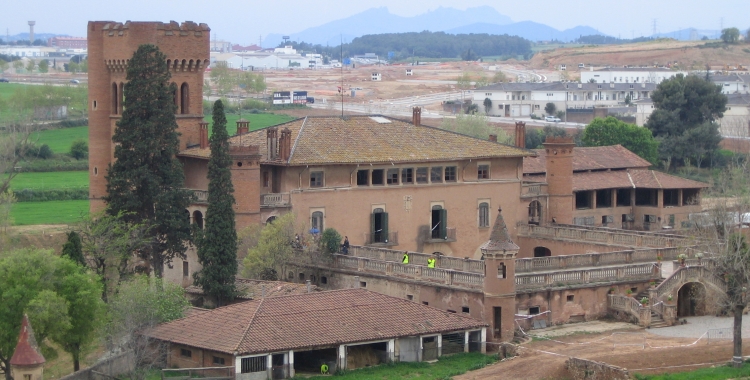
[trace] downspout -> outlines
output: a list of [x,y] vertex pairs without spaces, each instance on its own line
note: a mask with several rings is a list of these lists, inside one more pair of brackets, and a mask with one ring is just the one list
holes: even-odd
[[472,161],[472,159],[469,159],[469,161],[462,169],[462,182],[465,182],[465,169]]
[[301,190],[301,177],[304,172],[309,169],[309,165],[306,165],[305,169],[301,170],[299,174],[299,185],[298,190]]

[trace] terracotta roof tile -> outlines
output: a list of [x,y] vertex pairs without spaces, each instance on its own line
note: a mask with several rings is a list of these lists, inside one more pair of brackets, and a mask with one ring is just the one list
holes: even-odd
[[39,349],[35,339],[33,331],[26,315],[24,314],[18,340],[13,356],[11,357],[10,364],[14,366],[33,366],[40,365],[45,363],[45,359],[39,351]]
[[[705,188],[710,186],[706,183],[700,182],[675,176],[652,170],[631,169],[633,170],[622,170],[595,172],[581,172],[573,174],[573,191],[593,190],[617,188],[631,188],[672,189]],[[546,182],[545,175],[535,174],[523,176],[524,182]]]
[[[427,126],[415,126],[408,122],[388,117],[350,116],[344,120],[339,117],[309,117],[281,124],[291,130],[291,157],[288,164],[299,165],[408,162],[435,161],[500,157],[521,157],[533,155],[531,151],[512,146],[475,138]],[[267,155],[266,128],[230,138],[230,145],[257,145],[262,156],[262,162],[269,162]],[[191,157],[208,158],[211,150],[194,147],[182,151],[179,155]],[[384,120],[388,122],[379,122],[375,119]]]
[[662,172],[651,170],[628,170],[633,181],[637,188],[675,189],[682,188],[706,188],[710,186],[706,183],[701,182],[670,175]]
[[[237,278],[235,282],[237,289],[241,294],[237,298],[246,300],[251,299],[260,298],[265,290],[265,296],[269,297],[294,294],[300,294],[307,293],[307,289],[306,284],[301,284],[279,281],[268,281],[251,279]],[[194,285],[190,285],[185,290],[188,294],[203,295],[203,291],[201,287]],[[311,284],[311,290],[318,291],[317,286]]]
[[[575,147],[573,150],[573,168],[574,172],[578,171],[612,169],[640,168],[646,169],[652,164],[620,145],[612,145],[614,146],[592,147]],[[543,149],[534,149],[533,152],[537,153],[537,157],[525,157],[523,161],[523,170],[524,174],[540,173],[546,173],[546,151]]]
[[346,289],[340,290],[267,298],[235,304],[160,325],[150,331],[148,335],[161,340],[228,353],[248,354],[327,346],[366,341],[390,339],[395,337],[472,329],[488,326],[484,322],[402,299],[368,291],[364,289]]

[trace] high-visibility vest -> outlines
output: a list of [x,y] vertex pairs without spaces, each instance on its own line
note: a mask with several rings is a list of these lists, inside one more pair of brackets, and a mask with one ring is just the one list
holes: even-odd
[[428,268],[435,268],[436,260],[435,258],[430,258],[427,260],[428,266]]
[[327,364],[322,364],[321,367],[321,374],[327,374],[329,370],[329,368]]
[[405,253],[403,256],[402,263],[405,264],[409,264],[409,258],[408,254]]

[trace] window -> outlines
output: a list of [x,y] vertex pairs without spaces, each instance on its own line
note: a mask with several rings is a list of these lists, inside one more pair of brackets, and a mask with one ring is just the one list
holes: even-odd
[[366,288],[367,284],[366,282],[362,281],[361,280],[359,284],[361,288]]
[[454,166],[450,167],[446,167],[445,169],[444,176],[446,182],[456,182],[457,175],[457,168]]
[[470,308],[468,307],[462,307],[462,313],[468,313],[470,312]]
[[402,184],[412,184],[414,179],[413,174],[414,176],[413,169],[414,168],[405,168],[401,170],[402,175],[401,180]]
[[324,223],[323,221],[324,217],[323,212],[319,211],[316,211],[312,213],[311,218],[311,229],[316,230],[318,230],[318,232],[322,232],[323,231]]
[[225,358],[214,356],[213,357],[213,364],[224,365],[225,365]]
[[409,299],[410,301],[413,300],[413,295],[409,294],[408,293],[406,297],[408,301]]
[[388,214],[381,208],[376,208],[371,215],[371,238],[369,243],[388,243]]
[[383,185],[384,183],[384,170],[382,169],[378,169],[376,170],[372,170],[372,175],[371,184],[374,185]]
[[679,190],[675,189],[666,189],[664,190],[663,191],[663,206],[667,207],[668,206],[678,206],[679,204]]
[[592,205],[591,204],[591,191],[581,191],[579,192],[575,192],[575,203],[576,209],[590,209]]
[[612,207],[612,189],[605,189],[596,191],[596,208],[607,208]]
[[447,239],[447,211],[440,206],[437,205],[432,207],[431,214],[431,239]]
[[369,185],[369,170],[358,170],[357,173],[357,185],[360,186],[365,186]]
[[189,262],[187,261],[183,261],[182,270],[183,268],[183,277],[189,277]]
[[323,179],[324,173],[319,171],[317,172],[311,172],[310,175],[310,187],[322,187],[323,185]]
[[189,88],[187,83],[183,83],[181,87],[181,99],[180,97],[181,103],[181,114],[189,114]]
[[483,202],[479,204],[478,213],[479,227],[489,227],[489,204],[485,202]]
[[263,174],[262,179],[263,187],[267,188],[270,187],[270,174],[268,171],[264,171]]
[[193,220],[199,229],[203,229],[204,225],[203,218],[203,216],[201,212],[196,210],[196,211],[193,212]]
[[489,179],[490,177],[489,169],[489,165],[478,165],[478,179]]
[[110,113],[113,114],[117,114],[118,112],[118,99],[119,101],[118,92],[118,87],[117,83],[113,83],[112,86],[112,92],[111,96],[112,100],[112,109]]
[[24,380],[32,380],[32,375],[30,374],[24,374],[23,377],[24,375]]
[[305,274],[303,273],[299,273],[299,280],[304,281],[305,279]]
[[327,284],[327,277],[325,276],[321,276],[321,283],[323,284]]
[[257,357],[241,358],[241,373],[245,373],[264,372],[266,371],[266,356],[255,356]]
[[420,167],[422,168],[417,168],[416,173],[416,182],[419,184],[424,184],[428,183],[428,168],[426,167]]
[[504,279],[506,278],[506,267],[504,263],[499,263],[498,268],[497,278]]
[[567,302],[574,302],[574,295],[567,295],[566,298]]
[[538,306],[532,306],[534,307],[529,307],[529,315],[535,315],[540,313],[540,307]]
[[630,288],[631,292],[635,294],[636,292],[637,294],[638,289],[637,287],[634,287]]
[[616,198],[616,204],[618,207],[622,207],[631,206],[631,189],[617,189]]
[[429,302],[427,301],[422,301],[422,304],[426,306],[429,306]]
[[657,206],[657,189],[636,189],[636,206]]
[[192,351],[187,349],[181,349],[180,351],[180,355],[183,357],[190,358],[192,357]]
[[443,181],[443,168],[441,167],[432,167],[430,170],[430,182],[435,183],[442,183]]
[[398,176],[399,169],[388,169],[386,179],[386,183],[389,185],[399,185]]

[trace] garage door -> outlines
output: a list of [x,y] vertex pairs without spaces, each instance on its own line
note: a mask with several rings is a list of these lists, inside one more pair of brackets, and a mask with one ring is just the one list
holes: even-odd
[[531,106],[529,105],[521,105],[521,115],[519,116],[529,116],[531,113]]

